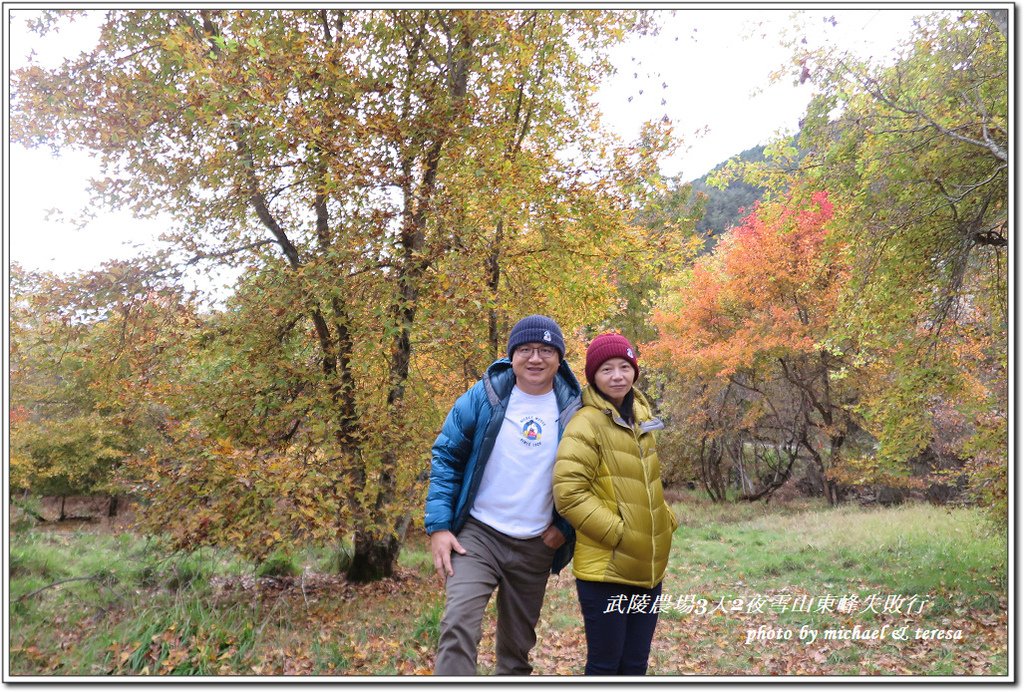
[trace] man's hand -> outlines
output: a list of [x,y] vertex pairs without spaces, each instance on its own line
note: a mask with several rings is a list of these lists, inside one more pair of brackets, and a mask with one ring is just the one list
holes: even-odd
[[451,563],[451,553],[455,551],[463,555],[467,553],[460,544],[454,534],[446,530],[442,530],[430,534],[431,549],[435,570],[443,587],[448,577],[453,576],[454,572]]
[[563,545],[566,541],[564,534],[553,524],[552,524],[547,527],[542,535],[542,539],[545,545],[552,549],[556,550]]

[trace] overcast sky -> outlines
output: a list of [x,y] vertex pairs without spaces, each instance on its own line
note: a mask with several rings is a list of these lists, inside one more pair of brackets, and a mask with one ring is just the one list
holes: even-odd
[[[598,91],[598,100],[610,126],[626,139],[635,137],[643,121],[669,115],[683,144],[678,153],[664,163],[663,172],[692,180],[733,155],[785,133],[793,134],[811,95],[810,84],[795,86],[789,79],[769,87],[769,74],[784,64],[788,54],[778,43],[783,31],[793,25],[793,9],[784,6],[720,4],[711,9],[680,8],[673,17],[667,9],[660,14],[664,27],[659,35],[631,41],[614,50],[613,59],[619,73]],[[91,268],[107,259],[133,255],[132,244],[144,244],[159,233],[160,220],[136,220],[126,213],[106,214],[79,230],[68,222],[86,202],[87,178],[97,171],[87,155],[68,151],[56,159],[48,151],[9,146],[8,213],[4,219],[4,236],[9,242],[10,258],[28,268],[67,272]],[[887,54],[909,30],[911,17],[926,10],[895,9],[892,3],[808,10],[804,13],[817,34],[811,41],[834,41],[876,57]],[[12,67],[19,65],[30,48],[35,50],[42,61],[58,61],[70,52],[95,42],[95,29],[76,24],[44,41],[25,32],[20,21],[11,21],[9,51]],[[823,18],[836,17],[835,26]]]

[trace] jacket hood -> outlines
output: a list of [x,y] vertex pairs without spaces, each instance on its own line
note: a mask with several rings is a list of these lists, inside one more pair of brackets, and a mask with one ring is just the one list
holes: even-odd
[[[504,357],[493,362],[487,369],[482,379],[492,405],[508,398],[516,381],[510,358]],[[583,390],[565,359],[562,359],[556,372],[554,383],[554,389],[560,408],[573,399],[581,396]]]

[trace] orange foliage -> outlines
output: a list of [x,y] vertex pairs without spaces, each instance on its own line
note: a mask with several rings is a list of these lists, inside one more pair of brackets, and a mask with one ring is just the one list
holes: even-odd
[[724,378],[741,368],[754,366],[759,358],[788,352],[809,354],[819,350],[835,311],[839,291],[847,276],[840,249],[830,242],[827,223],[833,218],[833,206],[825,192],[815,192],[805,204],[787,203],[760,206],[723,240],[716,253],[699,261],[682,285],[672,304],[655,311],[654,320],[662,335],[650,354],[673,362],[676,368],[708,372]]

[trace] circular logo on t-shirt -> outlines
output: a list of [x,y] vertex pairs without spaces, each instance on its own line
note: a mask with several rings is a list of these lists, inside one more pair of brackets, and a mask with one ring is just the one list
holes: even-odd
[[521,431],[522,441],[528,444],[536,443],[541,441],[543,430],[542,424],[534,418],[530,418],[524,424]]

